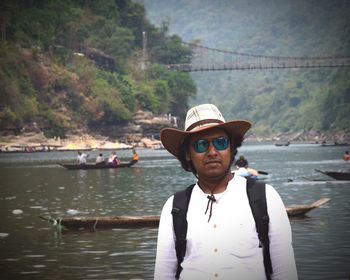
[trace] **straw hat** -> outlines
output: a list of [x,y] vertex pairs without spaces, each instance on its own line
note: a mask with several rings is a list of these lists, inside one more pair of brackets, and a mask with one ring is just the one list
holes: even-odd
[[179,159],[180,154],[180,150],[182,145],[187,137],[194,134],[205,130],[211,128],[221,128],[225,130],[228,135],[232,138],[241,137],[243,138],[245,133],[248,131],[251,126],[251,122],[244,120],[234,120],[226,122],[224,118],[221,113],[215,105],[211,104],[204,104],[193,107],[187,113],[185,121],[185,127],[184,131],[172,128],[166,128],[161,131],[161,141],[164,147],[172,154]]

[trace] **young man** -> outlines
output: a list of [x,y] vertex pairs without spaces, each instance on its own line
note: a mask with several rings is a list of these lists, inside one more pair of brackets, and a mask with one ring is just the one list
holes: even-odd
[[[265,273],[263,251],[256,230],[256,225],[248,199],[246,187],[247,180],[240,176],[234,176],[231,171],[231,167],[238,148],[242,143],[244,135],[251,125],[248,121],[236,120],[226,122],[217,107],[211,104],[203,104],[190,109],[187,114],[184,131],[171,128],[161,130],[161,140],[165,148],[178,159],[185,170],[193,173],[198,180],[192,191],[188,205],[187,218],[186,251],[179,271],[175,247],[175,237],[172,212],[174,196],[169,197],[163,208],[159,228],[155,272],[155,279],[188,279],[193,280],[202,279],[266,279],[271,276],[272,279],[292,280],[297,279],[297,275],[292,244],[291,228],[284,205],[279,195],[272,186],[266,184],[266,201],[268,210],[269,224],[270,255],[272,266],[272,274],[267,277]],[[180,271],[179,277],[175,276]]]
[[78,153],[77,158],[77,164],[82,165],[83,165],[87,163],[87,159],[89,156],[89,155],[84,153],[80,151],[76,152]]

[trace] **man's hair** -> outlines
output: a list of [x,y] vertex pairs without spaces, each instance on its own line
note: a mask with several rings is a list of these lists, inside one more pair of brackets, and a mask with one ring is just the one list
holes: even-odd
[[[180,147],[180,153],[178,158],[180,162],[183,169],[189,172],[196,174],[196,171],[192,161],[188,161],[186,158],[186,152],[187,154],[189,148],[190,136],[186,137],[183,143]],[[233,137],[228,134],[230,140],[231,152],[231,160],[230,167],[234,161],[235,157],[237,153],[237,148],[241,147],[243,141],[243,137],[239,136]]]

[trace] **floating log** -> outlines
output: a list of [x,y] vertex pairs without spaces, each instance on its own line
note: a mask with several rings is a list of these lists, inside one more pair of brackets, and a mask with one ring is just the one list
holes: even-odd
[[[159,226],[160,215],[150,215],[148,216],[98,216],[88,217],[80,216],[66,217],[55,219],[48,217],[41,216],[39,217],[50,222],[54,225],[61,226],[67,229],[78,230],[83,230],[81,229],[90,230],[98,229],[117,228],[155,228]],[[289,217],[305,215],[306,213],[315,208],[317,208],[326,203],[331,199],[328,198],[322,198],[317,201],[309,205],[292,205],[285,208]]]
[[291,205],[286,207],[286,210],[289,217],[305,215],[306,213],[315,208],[317,208],[326,203],[331,200],[329,199],[331,198],[322,198],[313,203],[308,205]]

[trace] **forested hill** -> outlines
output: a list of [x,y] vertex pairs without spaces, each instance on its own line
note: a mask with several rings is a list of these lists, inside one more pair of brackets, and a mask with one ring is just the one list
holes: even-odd
[[[342,56],[350,57],[350,1],[344,0],[335,1],[321,0],[222,0],[218,1],[204,0],[197,1],[183,0],[137,0],[145,5],[148,17],[158,26],[168,26],[171,33],[179,35],[187,42],[195,42],[211,48],[258,55],[297,57]],[[244,118],[254,121],[256,133],[301,131],[350,131],[349,113],[350,109],[350,68],[316,68],[314,69],[285,69],[237,71],[198,72],[191,74],[198,87],[197,97],[192,103],[212,102],[217,104],[228,118]],[[227,56],[228,61],[232,58]]]
[[[179,116],[184,115],[188,107],[188,100],[196,95],[195,85],[188,74],[165,69],[164,64],[189,62],[191,58],[191,50],[182,44],[180,36],[167,36],[167,28],[156,28],[147,20],[143,6],[130,0],[101,0],[97,1],[83,0],[72,1],[68,0],[53,1],[45,0],[1,0],[0,5],[0,29],[1,33],[0,50],[0,131],[17,130],[34,123],[49,137],[56,136],[64,137],[66,133],[78,130],[88,130],[96,132],[100,129],[106,131],[108,126],[121,127],[129,122],[139,109],[150,111],[156,114],[169,113]],[[147,55],[143,51],[143,33],[147,39]]]

